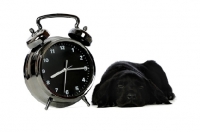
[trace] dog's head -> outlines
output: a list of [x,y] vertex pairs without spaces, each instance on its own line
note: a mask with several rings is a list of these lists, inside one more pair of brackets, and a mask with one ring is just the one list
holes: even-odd
[[130,70],[126,70],[115,73],[111,78],[110,78],[104,82],[97,85],[95,89],[98,89],[92,101],[100,107],[114,106],[125,107],[132,107],[141,106],[145,105],[147,97],[148,97],[147,93],[148,85],[145,83],[147,83],[144,78],[143,78],[134,72]]
[[127,70],[122,72],[117,75],[118,77],[117,76],[114,82],[113,80],[113,84],[112,87],[114,87],[113,90],[114,94],[115,92],[114,98],[116,102],[116,105],[120,107],[132,107],[143,106],[146,104],[147,96],[148,98],[147,93],[148,85],[146,84],[146,80],[140,76],[135,72]]
[[161,102],[168,103],[170,102],[167,100],[162,92],[147,81],[146,79],[135,72],[130,70],[125,70],[119,72],[115,74],[110,78],[101,84],[101,83],[96,86],[97,91],[96,92],[95,97],[93,101],[100,107],[116,106],[123,107],[134,107],[143,106],[148,103],[150,99],[151,100],[152,97]]

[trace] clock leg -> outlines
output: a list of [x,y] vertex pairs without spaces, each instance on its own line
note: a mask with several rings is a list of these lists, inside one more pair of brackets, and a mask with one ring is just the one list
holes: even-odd
[[50,105],[53,100],[53,98],[49,97],[47,102],[46,105],[45,110],[49,110],[48,109]]
[[85,96],[82,96],[82,100],[86,103],[89,108],[90,104],[87,100]]

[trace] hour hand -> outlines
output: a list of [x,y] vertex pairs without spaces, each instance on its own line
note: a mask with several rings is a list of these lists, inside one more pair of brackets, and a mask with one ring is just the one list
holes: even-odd
[[64,68],[64,69],[58,72],[57,72],[51,76],[50,77],[50,78],[54,78],[62,73],[66,71],[71,67],[72,67],[72,65],[67,68]]
[[57,72],[51,76],[50,77],[50,78],[54,78],[67,70],[66,69],[65,67],[64,69],[58,72]]

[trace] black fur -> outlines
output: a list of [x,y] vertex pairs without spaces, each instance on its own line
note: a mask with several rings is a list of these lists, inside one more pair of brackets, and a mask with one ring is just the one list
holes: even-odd
[[160,104],[164,103],[165,104],[171,104],[168,100],[172,100],[176,97],[175,96],[170,85],[169,86],[168,80],[165,73],[160,65],[159,65],[154,61],[145,61],[147,62],[141,64],[123,61],[119,62],[117,62],[111,65],[106,71],[102,77],[100,83],[96,85],[94,91],[93,90],[92,101],[93,105],[98,105],[98,107],[110,107],[114,106],[125,107],[134,107],[143,106],[149,104],[153,104],[155,103]]

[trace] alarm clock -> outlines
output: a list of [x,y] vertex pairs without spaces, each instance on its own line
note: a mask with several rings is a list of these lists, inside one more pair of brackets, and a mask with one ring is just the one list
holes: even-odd
[[[86,26],[82,29],[79,28],[80,19],[77,16],[68,14],[47,14],[49,15],[44,15],[37,18],[36,23],[39,29],[35,32],[32,28],[30,29],[31,35],[26,42],[28,47],[32,51],[26,56],[24,66],[24,77],[26,85],[31,94],[40,102],[46,105],[45,109],[47,110],[50,106],[61,108],[69,106],[81,100],[82,99],[89,107],[90,105],[85,96],[87,94],[91,87],[95,77],[95,65],[94,60],[92,55],[86,47],[91,45],[92,41],[92,37],[86,32],[87,28]],[[48,31],[42,28],[40,21],[46,18],[58,18],[56,17],[71,18],[76,20],[75,28],[71,29],[68,34],[69,38],[67,37],[61,37],[57,36],[51,37]]]

